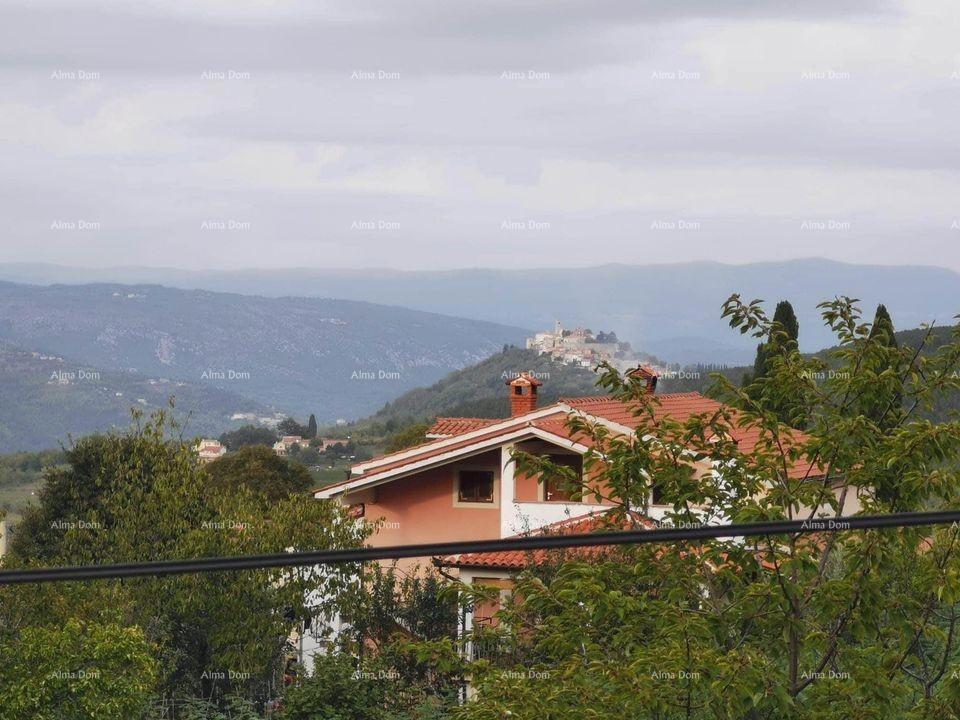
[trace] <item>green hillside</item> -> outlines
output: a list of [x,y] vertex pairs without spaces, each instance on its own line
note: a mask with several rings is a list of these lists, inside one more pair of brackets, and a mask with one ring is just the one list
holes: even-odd
[[170,396],[175,397],[177,418],[184,424],[185,435],[217,434],[238,425],[229,418],[235,412],[253,412],[259,415],[273,414],[264,405],[212,386],[163,378],[150,378],[134,372],[111,371],[58,357],[21,349],[0,343],[0,453],[51,448],[68,443],[69,436],[78,437],[114,427],[127,427],[131,421],[130,409],[134,407],[146,412],[167,406]]
[[[741,382],[745,373],[752,371],[752,366],[711,366],[698,365],[685,367],[678,378],[662,378],[658,387],[658,392],[680,392],[697,391],[709,395],[711,387],[714,383],[711,373],[720,373],[736,384]],[[950,393],[941,398],[928,415],[929,419],[940,422],[949,418],[950,413],[960,410],[960,393]],[[954,330],[953,326],[933,327],[923,354],[932,354],[941,346],[951,341]],[[895,332],[897,340],[901,347],[918,347],[923,341],[928,331],[920,328]],[[838,347],[834,346],[811,354],[826,360]]]
[[147,377],[163,377],[242,395],[251,401],[298,414],[315,413],[322,422],[363,417],[407,390],[437,381],[448,373],[484,359],[508,343],[519,343],[527,333],[519,328],[368,303],[317,298],[273,298],[175,289],[149,285],[22,285],[0,282],[0,340],[19,347],[65,357],[113,372],[133,371]]
[[414,423],[426,421],[438,416],[505,417],[509,414],[506,381],[520,372],[531,371],[545,383],[540,389],[540,404],[545,405],[556,401],[562,396],[576,396],[596,394],[595,375],[590,369],[565,365],[550,360],[548,356],[539,356],[536,351],[508,347],[478,364],[451,373],[433,385],[412,390],[402,395],[371,416],[349,427],[362,429],[380,426],[388,431]]
[[16,520],[23,508],[36,501],[43,479],[44,469],[58,465],[64,461],[64,453],[59,450],[48,450],[37,452],[20,452],[7,455],[0,455],[0,517],[4,517],[8,520]]

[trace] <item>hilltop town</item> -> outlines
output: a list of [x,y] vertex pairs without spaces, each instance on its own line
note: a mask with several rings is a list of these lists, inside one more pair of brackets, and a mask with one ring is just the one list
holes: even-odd
[[565,364],[591,368],[603,362],[607,362],[622,372],[634,367],[639,361],[666,369],[666,365],[650,354],[634,352],[629,342],[621,342],[614,331],[595,333],[588,328],[578,327],[571,329],[563,328],[560,321],[556,320],[552,331],[537,332],[534,336],[526,338],[526,348],[537,351],[539,355],[548,355],[554,360]]

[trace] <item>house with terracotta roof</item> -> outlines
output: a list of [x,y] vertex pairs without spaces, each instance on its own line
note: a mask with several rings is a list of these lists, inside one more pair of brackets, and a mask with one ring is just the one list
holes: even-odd
[[227,452],[227,448],[222,445],[218,440],[212,439],[201,439],[196,446],[197,455],[201,463],[208,463],[223,456]]
[[[585,516],[609,509],[609,503],[590,493],[575,501],[563,488],[515,472],[514,451],[547,456],[553,461],[583,473],[582,457],[592,443],[589,438],[572,434],[567,422],[573,415],[604,426],[615,434],[633,435],[642,421],[631,404],[605,396],[566,398],[545,407],[538,407],[538,389],[543,383],[531,374],[523,373],[506,383],[511,413],[507,419],[439,417],[426,434],[428,442],[353,465],[348,479],[315,491],[316,498],[336,499],[351,508],[355,516],[384,522],[370,542],[375,546],[503,538],[576,517]],[[652,409],[655,420],[666,416],[681,422],[694,415],[717,412],[722,404],[695,392],[659,394]],[[758,431],[748,427],[734,429],[734,439],[747,451],[758,441]],[[649,393],[656,392],[657,373],[643,366],[632,373],[643,381]],[[659,521],[670,509],[651,498],[650,517]],[[809,468],[797,467],[795,472],[809,474]],[[710,463],[703,462],[703,472],[711,472]]]
[[[538,532],[569,532],[592,525],[613,507],[602,491],[603,478],[584,476],[583,456],[591,447],[592,439],[571,429],[568,421],[574,416],[605,428],[615,435],[633,436],[644,421],[637,415],[635,405],[606,396],[566,398],[545,407],[538,407],[538,390],[542,382],[528,372],[506,382],[511,416],[502,419],[441,417],[429,429],[425,443],[356,464],[346,480],[315,491],[316,497],[336,500],[351,508],[351,514],[379,524],[369,544],[379,546],[503,538]],[[500,587],[509,593],[510,579],[531,557],[523,552],[445,558],[441,563],[465,581]],[[518,472],[513,456],[516,451],[548,457],[556,464],[571,468],[583,478],[585,491],[575,497],[565,488],[538,477],[528,477]],[[665,417],[681,422],[695,415],[712,414],[724,408],[720,403],[695,392],[659,394],[650,407],[654,423]],[[746,452],[759,441],[759,429],[733,425],[731,437]],[[657,523],[672,511],[652,492],[644,522]],[[658,376],[650,367],[640,367],[629,373],[655,394]],[[823,471],[801,462],[788,470],[791,476],[814,478]],[[698,473],[719,472],[708,460],[697,461]],[[856,511],[856,497],[849,497],[846,512]]]
[[290,452],[293,446],[297,445],[301,447],[306,447],[310,442],[298,435],[284,435],[273,445],[273,449],[276,454],[281,457],[287,456]]

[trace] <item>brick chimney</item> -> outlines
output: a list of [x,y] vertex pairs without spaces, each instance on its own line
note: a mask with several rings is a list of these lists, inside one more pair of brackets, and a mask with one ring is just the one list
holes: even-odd
[[643,364],[632,370],[628,371],[627,376],[631,378],[635,378],[640,381],[645,383],[647,394],[654,394],[656,389],[657,384],[659,377],[658,373],[652,368]]
[[526,372],[520,374],[515,379],[509,380],[505,383],[509,388],[509,394],[511,417],[515,417],[536,410],[537,406],[537,388],[543,383],[534,377],[532,373]]

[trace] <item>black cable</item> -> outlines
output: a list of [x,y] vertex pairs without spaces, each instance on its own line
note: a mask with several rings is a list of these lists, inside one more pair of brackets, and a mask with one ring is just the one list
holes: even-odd
[[418,557],[595,546],[676,542],[729,537],[750,537],[774,535],[836,532],[882,528],[924,526],[960,522],[960,510],[904,513],[741,524],[713,525],[566,535],[538,535],[503,539],[421,544],[413,545],[281,553],[266,555],[204,558],[145,562],[0,571],[0,585],[11,584],[152,576],[205,572],[335,564]]

